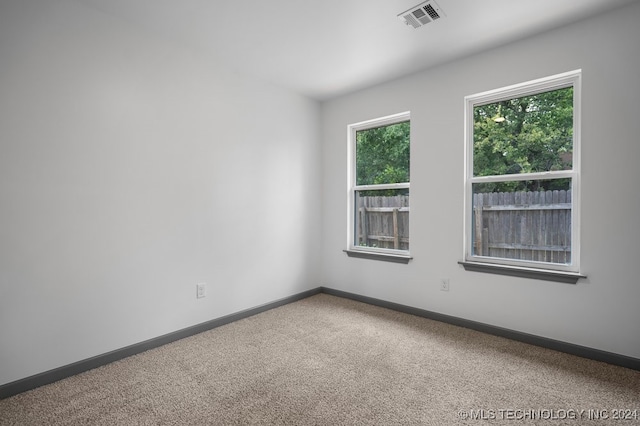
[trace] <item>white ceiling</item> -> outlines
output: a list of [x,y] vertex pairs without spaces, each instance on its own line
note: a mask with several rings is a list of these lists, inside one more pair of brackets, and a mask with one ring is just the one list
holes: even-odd
[[396,16],[423,0],[85,0],[77,0],[171,39],[204,50],[233,69],[287,87],[312,98],[324,100],[405,75],[448,61],[575,21],[639,0],[436,0],[446,17],[418,29],[404,25]]

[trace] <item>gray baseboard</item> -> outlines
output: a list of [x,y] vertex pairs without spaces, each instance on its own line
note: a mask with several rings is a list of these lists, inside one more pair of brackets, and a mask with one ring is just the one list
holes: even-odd
[[390,309],[396,311],[414,315],[498,336],[582,357],[640,371],[640,359],[587,347],[547,338],[460,318],[387,301],[329,288],[322,287],[320,292]]
[[564,342],[498,327],[383,300],[324,287],[318,287],[295,295],[219,318],[100,355],[22,379],[0,386],[0,400],[116,361],[223,325],[321,293],[337,296],[361,302],[474,330],[586,358],[640,371],[640,359],[630,357]]
[[126,347],[38,374],[0,386],[0,400],[15,395],[90,370],[113,362],[175,341],[207,331],[238,320],[246,318],[271,309],[309,297],[321,292],[321,288],[316,288],[262,305],[199,324]]

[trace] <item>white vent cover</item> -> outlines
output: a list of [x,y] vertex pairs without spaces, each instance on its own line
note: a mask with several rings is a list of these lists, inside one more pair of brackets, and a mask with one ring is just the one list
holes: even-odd
[[440,8],[434,0],[428,0],[417,5],[404,12],[399,14],[398,18],[402,20],[406,25],[410,25],[416,29],[441,18],[445,16],[444,12]]

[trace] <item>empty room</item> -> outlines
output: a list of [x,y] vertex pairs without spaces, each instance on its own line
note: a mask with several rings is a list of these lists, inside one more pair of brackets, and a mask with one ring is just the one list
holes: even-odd
[[640,122],[637,111],[640,94],[640,0],[386,0],[274,1],[190,0],[0,0],[0,425],[153,424],[425,424],[640,424],[640,279],[634,269],[640,242],[640,176]]

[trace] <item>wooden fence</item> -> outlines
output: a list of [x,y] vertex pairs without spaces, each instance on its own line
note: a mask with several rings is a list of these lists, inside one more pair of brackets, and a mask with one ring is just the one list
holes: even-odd
[[479,193],[473,195],[473,246],[475,255],[556,263],[571,263],[571,190],[563,191],[529,191],[502,193]]
[[405,250],[409,250],[409,195],[398,195],[396,196],[368,196],[358,197],[357,234],[357,244],[362,246]]
[[[528,191],[504,193],[481,193],[473,195],[473,247],[475,255],[556,263],[571,263],[571,191],[562,191]],[[357,244],[362,246],[409,250],[409,195],[398,196],[364,196],[358,198],[357,227]]]

